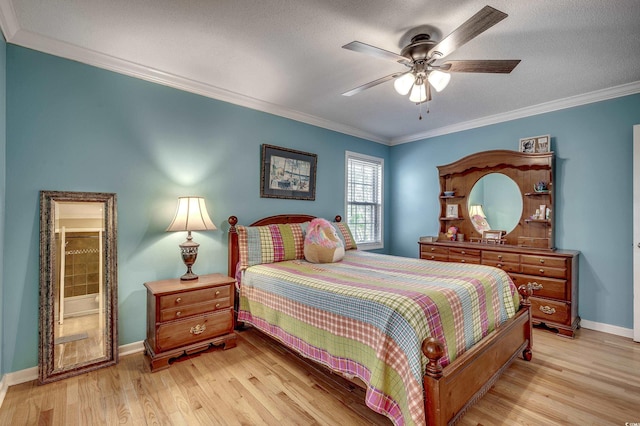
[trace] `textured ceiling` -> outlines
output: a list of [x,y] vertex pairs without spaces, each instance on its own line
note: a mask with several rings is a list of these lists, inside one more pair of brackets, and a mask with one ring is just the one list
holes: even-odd
[[474,0],[430,0],[393,2],[386,0],[314,0],[222,1],[200,0],[0,0],[0,25],[8,42],[242,105],[384,143],[393,144],[601,99],[640,92],[640,0],[577,0],[493,1],[488,4],[510,16],[455,51],[446,59],[519,59],[523,60],[511,74],[454,74],[448,87],[442,93],[435,93],[423,120],[418,120],[419,108],[395,92],[391,81],[346,98],[343,92],[396,71],[405,70],[403,65],[340,48],[345,44],[356,40],[398,53],[418,27],[427,25],[436,39],[447,35],[488,3]]

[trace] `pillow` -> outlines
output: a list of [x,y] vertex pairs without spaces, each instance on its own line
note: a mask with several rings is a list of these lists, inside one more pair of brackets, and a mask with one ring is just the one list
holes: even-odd
[[347,250],[358,249],[354,238],[353,237],[349,227],[346,222],[333,222],[333,225],[338,232],[338,236],[342,241],[344,245],[344,249]]
[[278,262],[286,260],[300,259],[304,259],[304,239],[303,226],[307,224],[293,223],[291,224],[279,224],[260,226],[237,226],[239,253],[239,270],[243,270],[252,265]]
[[314,263],[331,263],[339,261],[344,257],[344,245],[336,230],[329,221],[320,218],[316,218],[309,223],[304,241],[304,258],[308,261]]

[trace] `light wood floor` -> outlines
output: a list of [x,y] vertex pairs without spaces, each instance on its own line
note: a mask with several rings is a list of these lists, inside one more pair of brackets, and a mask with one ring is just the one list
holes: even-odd
[[54,332],[54,336],[58,338],[80,334],[86,334],[86,338],[58,344],[54,344],[54,364],[56,369],[60,369],[66,366],[85,362],[106,356],[104,342],[104,326],[103,316],[96,313],[74,317],[66,318],[62,325],[56,322]]
[[[238,347],[225,351],[217,349],[173,363],[169,369],[150,374],[147,362],[141,353],[123,357],[118,365],[43,386],[30,382],[10,387],[0,410],[0,425],[93,425],[102,424],[157,425],[373,425],[390,425],[390,421],[366,408],[363,402],[363,391],[337,376],[324,374],[253,329],[239,332]],[[496,384],[459,422],[463,425],[623,425],[627,422],[640,422],[640,345],[628,339],[589,330],[579,330],[576,340],[569,340],[541,330],[534,330],[534,357],[530,363],[518,358]]]

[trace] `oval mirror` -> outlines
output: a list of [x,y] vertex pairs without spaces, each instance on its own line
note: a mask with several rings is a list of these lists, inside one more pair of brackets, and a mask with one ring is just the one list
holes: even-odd
[[475,229],[482,235],[484,231],[499,230],[509,233],[516,227],[521,217],[523,208],[523,201],[521,192],[517,184],[509,177],[500,173],[490,173],[479,179],[472,188],[468,201],[469,216]]
[[41,384],[61,379],[117,363],[117,333],[116,198],[115,194],[74,192],[40,191],[40,331],[39,377]]

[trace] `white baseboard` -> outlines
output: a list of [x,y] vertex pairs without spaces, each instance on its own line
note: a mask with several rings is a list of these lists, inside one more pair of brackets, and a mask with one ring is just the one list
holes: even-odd
[[591,321],[582,319],[579,325],[583,328],[598,331],[633,339],[633,329],[601,323]]
[[[0,381],[0,407],[1,407],[8,389],[11,386],[38,379],[38,367],[33,367],[22,370],[5,374]],[[144,346],[143,341],[123,345],[119,347],[119,356],[124,356],[144,351]]]

